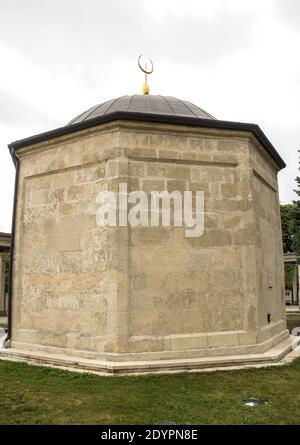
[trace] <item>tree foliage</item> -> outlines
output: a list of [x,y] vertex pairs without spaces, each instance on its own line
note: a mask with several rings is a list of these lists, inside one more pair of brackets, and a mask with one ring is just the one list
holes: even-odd
[[283,249],[284,253],[293,252],[294,250],[293,242],[292,223],[292,216],[293,204],[288,204],[286,205],[281,205],[280,207],[281,217],[282,233]]
[[[293,205],[291,210],[289,228],[292,238],[292,246],[298,257],[300,254],[300,176],[296,176],[296,184],[297,188],[293,191],[297,194],[298,198],[297,200],[293,201]],[[298,170],[299,172],[300,170],[300,163],[299,161]],[[300,153],[300,150],[298,150],[298,153]]]
[[[282,229],[283,245],[283,249],[285,253],[290,252],[295,252],[298,257],[300,257],[300,176],[297,176],[295,180],[296,180],[296,189],[294,190],[298,197],[298,199],[294,200],[292,204],[285,205],[281,205],[281,215]],[[300,172],[300,163],[299,161],[298,171]],[[300,153],[300,150],[297,151]]]

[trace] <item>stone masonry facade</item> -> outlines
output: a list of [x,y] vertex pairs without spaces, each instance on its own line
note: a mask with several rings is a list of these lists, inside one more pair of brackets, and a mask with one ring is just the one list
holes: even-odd
[[[285,316],[283,264],[277,178],[278,166],[251,133],[132,121],[115,121],[20,149],[16,152],[20,162],[15,245],[12,318],[12,348],[115,361],[207,357],[265,352],[288,337]],[[205,219],[204,234],[197,238],[184,237],[184,227],[98,227],[96,223],[96,194],[102,190],[117,191],[120,182],[128,183],[128,190],[204,191]]]

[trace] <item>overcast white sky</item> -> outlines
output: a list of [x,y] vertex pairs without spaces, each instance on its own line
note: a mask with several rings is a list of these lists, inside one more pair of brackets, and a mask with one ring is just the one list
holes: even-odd
[[293,191],[298,164],[297,152],[300,144],[300,0],[65,0],[0,0],[0,230],[10,231],[14,178],[14,169],[7,148],[9,142],[63,125],[90,106],[121,95],[140,93],[143,79],[136,62],[139,53],[151,56],[155,63],[155,71],[150,79],[151,93],[176,96],[193,102],[220,119],[258,123],[288,165],[279,175],[281,203],[288,203],[295,198]]

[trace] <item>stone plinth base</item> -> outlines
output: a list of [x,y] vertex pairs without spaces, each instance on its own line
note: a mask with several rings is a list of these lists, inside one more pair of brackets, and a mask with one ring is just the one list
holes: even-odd
[[[30,352],[38,352],[56,355],[62,355],[76,359],[87,359],[99,361],[118,362],[152,361],[190,359],[241,355],[258,354],[266,352],[276,346],[289,337],[289,332],[286,328],[282,329],[282,322],[273,324],[260,332],[260,342],[258,342],[255,334],[251,333],[244,338],[242,333],[239,338],[236,332],[215,333],[209,334],[211,341],[203,341],[203,346],[201,339],[205,339],[205,335],[168,336],[162,337],[157,337],[147,342],[144,351],[139,351],[138,347],[141,341],[131,337],[128,342],[128,348],[126,352],[107,352],[68,348],[57,346],[45,345],[28,341],[12,341],[10,346],[14,349]],[[157,349],[157,342],[164,342],[164,346],[162,350]],[[249,340],[249,343],[243,343],[243,339]],[[141,342],[145,346],[145,341]],[[239,343],[235,340],[240,339]],[[229,343],[233,340],[233,344]]]
[[278,363],[289,353],[295,349],[300,342],[300,338],[290,336],[278,345],[263,353],[243,355],[234,355],[218,357],[211,357],[176,359],[155,360],[135,361],[115,361],[99,360],[69,357],[65,355],[57,354],[52,354],[42,351],[29,351],[13,348],[0,350],[0,359],[24,362],[37,365],[48,366],[67,369],[75,371],[84,371],[97,373],[106,375],[119,374],[132,374],[162,372],[174,372],[191,371],[208,370],[226,368],[235,368],[254,367],[260,365],[266,366]]

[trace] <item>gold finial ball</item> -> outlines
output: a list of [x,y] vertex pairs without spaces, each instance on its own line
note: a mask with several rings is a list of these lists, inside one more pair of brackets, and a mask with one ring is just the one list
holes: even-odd
[[149,85],[145,83],[143,86],[143,93],[144,95],[148,95],[150,90],[149,87]]

